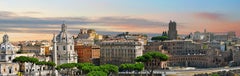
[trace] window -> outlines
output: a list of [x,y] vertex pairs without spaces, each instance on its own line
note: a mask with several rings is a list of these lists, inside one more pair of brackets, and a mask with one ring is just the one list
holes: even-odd
[[70,46],[70,50],[72,50],[72,46]]
[[5,56],[2,55],[1,58],[4,59],[5,59]]
[[58,47],[57,45],[57,49],[58,51]]
[[10,61],[13,59],[11,57],[7,57],[9,58],[9,62]]
[[67,47],[63,46],[63,50],[66,50],[66,48]]
[[10,75],[12,72],[12,70],[10,68],[9,71]]

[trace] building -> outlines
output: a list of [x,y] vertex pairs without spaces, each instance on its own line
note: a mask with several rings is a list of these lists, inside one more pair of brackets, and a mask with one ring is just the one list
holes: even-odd
[[176,66],[193,67],[204,68],[211,67],[215,67],[224,66],[228,65],[229,59],[231,56],[229,51],[222,51],[219,49],[211,49],[203,48],[203,45],[199,43],[196,43],[190,40],[172,40],[168,41],[164,41],[163,44],[163,49],[169,52],[167,53],[171,55],[169,60],[168,63],[169,66]]
[[82,28],[84,29],[80,29],[80,33],[78,35],[75,39],[75,44],[78,45],[87,45],[85,44],[90,45],[94,45],[96,40],[97,41],[104,39],[103,38],[103,36],[99,34],[98,35],[94,29],[86,29]]
[[[145,48],[143,52],[143,54],[147,53],[148,52],[159,52],[167,55],[167,56],[171,56],[169,55],[168,54],[167,51],[163,50],[163,48],[161,47],[163,47],[162,43],[156,42],[148,42],[147,45],[144,45],[144,49]],[[152,65],[152,63],[147,63],[149,64],[144,66],[146,67],[150,67],[149,68],[153,66],[154,68],[159,69],[163,69],[168,67],[167,62],[168,61],[164,61],[152,60],[154,61]],[[152,66],[147,66],[150,65]]]
[[100,64],[110,64],[119,65],[125,63],[135,63],[134,59],[139,56],[141,56],[144,49],[144,45],[143,47],[144,41],[142,40],[128,40],[122,39],[118,40],[117,39],[113,40],[109,40],[103,41],[100,43]]
[[155,51],[159,51],[169,56],[169,60],[167,62],[167,66],[170,67],[180,66],[181,67],[194,67],[201,68],[214,67],[225,66],[229,64],[227,63],[231,61],[231,52],[229,51],[221,51],[221,50],[217,48],[211,49],[210,48],[208,44],[205,47],[207,48],[204,48],[203,44],[198,43],[194,42],[191,40],[165,40],[167,41],[159,42],[150,42],[144,47],[146,47],[145,52],[153,50]]
[[9,41],[9,37],[6,33],[3,37],[3,41],[0,45],[0,49],[1,47],[0,52],[0,76],[15,75],[16,75],[19,69],[18,70],[19,65],[16,63],[12,63],[12,61],[16,56],[16,52],[15,54],[16,50],[15,52],[14,47]]
[[[120,39],[135,40],[139,40],[140,39],[144,41],[144,45],[148,44],[147,43],[147,35],[145,34],[133,34],[128,32],[124,32],[126,33],[119,34],[112,39],[115,39],[117,38]],[[111,40],[111,38],[107,39],[110,40]]]
[[99,63],[100,53],[100,47],[96,45],[75,45],[75,50],[77,51],[78,57],[78,62],[81,63],[87,63],[85,62],[92,63],[97,65],[101,64]]
[[74,41],[73,36],[69,34],[67,30],[67,26],[63,23],[61,27],[61,29],[60,33],[56,36],[53,37],[53,61],[58,65],[65,63],[77,63],[77,54],[74,49]]
[[168,38],[171,40],[177,39],[177,33],[176,22],[172,21],[174,22],[170,21],[169,26],[168,34]]

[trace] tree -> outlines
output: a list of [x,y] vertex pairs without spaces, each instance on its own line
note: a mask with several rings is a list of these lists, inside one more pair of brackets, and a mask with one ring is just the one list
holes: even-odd
[[143,70],[144,66],[144,64],[140,63],[135,63],[134,65],[134,69],[137,73]]
[[41,76],[41,72],[42,66],[46,65],[48,63],[45,61],[40,61],[35,63],[37,64],[35,65],[39,65],[40,69],[39,67],[39,76]]
[[83,72],[87,74],[88,73],[92,71],[100,71],[101,70],[99,66],[84,66],[82,69]]
[[162,36],[168,36],[166,31],[163,31]]
[[138,72],[143,70],[144,66],[142,63],[137,63],[133,64],[121,64],[119,68],[121,72],[122,71],[127,71],[132,72],[133,71]]
[[28,62],[27,60],[27,62],[31,63],[31,67],[29,72],[29,76],[30,75],[32,71],[32,67],[33,67],[35,63],[39,61],[37,58],[29,57],[27,57]]
[[119,68],[117,67],[119,66],[108,64],[104,64],[106,65],[101,65],[100,68],[100,70],[106,73],[111,76],[113,72],[114,73],[116,73],[114,74],[118,73]]
[[163,41],[168,39],[168,37],[166,36],[155,36],[157,37],[152,37],[151,40],[160,41],[158,40]]
[[107,76],[107,73],[106,73],[102,71],[92,71],[88,73],[87,76]]
[[23,72],[23,71],[22,67],[24,63],[28,61],[27,59],[29,59],[25,56],[21,56],[19,57],[15,57],[17,58],[13,59],[13,62],[17,62],[19,65],[19,72]]
[[80,73],[81,75],[83,70],[81,69],[85,66],[94,66],[94,64],[90,63],[79,63],[75,66],[78,68],[79,71],[80,69]]
[[[51,70],[50,70],[51,68],[53,72],[54,69],[54,65],[55,66],[57,65],[53,62],[46,62],[46,65],[50,68],[49,71],[49,75]],[[53,76],[53,75],[54,74],[50,75]]]
[[[159,52],[149,52],[145,54],[136,58],[135,61],[140,62],[142,62],[144,65],[146,69],[150,74],[150,76],[153,76],[153,70],[157,68],[154,68],[154,63],[155,61],[159,61],[161,63],[163,61],[164,61],[168,60],[168,56]],[[149,66],[146,66],[147,65]]]
[[59,68],[62,69],[67,69],[67,75],[69,75],[70,70],[75,67],[75,64],[71,63],[65,63],[60,65],[58,65],[60,66],[56,68],[59,69]]

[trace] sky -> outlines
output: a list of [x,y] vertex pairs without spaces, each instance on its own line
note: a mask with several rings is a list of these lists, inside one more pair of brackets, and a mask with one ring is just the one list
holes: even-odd
[[220,32],[235,31],[238,36],[240,36],[240,32],[239,28],[240,24],[240,9],[239,11],[240,4],[240,0],[0,0],[0,36],[3,36],[6,32],[9,36],[11,41],[38,40],[51,40],[54,33],[56,34],[59,33],[61,25],[63,22],[67,25],[69,32],[73,35],[78,34],[80,28],[94,29],[101,34],[107,34],[115,32],[126,32],[150,34],[160,34],[164,31],[168,31],[168,24],[171,19],[177,23],[177,29],[179,34],[188,34],[192,32],[199,31],[201,32],[205,29],[210,32]]

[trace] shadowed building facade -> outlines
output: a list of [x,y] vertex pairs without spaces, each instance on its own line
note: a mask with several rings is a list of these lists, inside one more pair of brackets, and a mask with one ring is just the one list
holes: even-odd
[[170,21],[169,26],[168,34],[168,38],[171,40],[177,39],[177,33],[176,26],[176,22],[174,21]]

